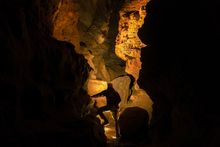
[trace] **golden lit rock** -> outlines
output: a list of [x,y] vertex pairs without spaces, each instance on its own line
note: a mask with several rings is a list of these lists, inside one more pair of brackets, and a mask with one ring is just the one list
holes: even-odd
[[[118,35],[116,39],[115,51],[116,55],[126,62],[125,72],[131,75],[135,78],[136,82],[138,80],[140,71],[142,66],[142,63],[140,59],[141,57],[141,48],[145,47],[146,45],[142,43],[137,34],[138,34],[138,29],[143,25],[146,14],[145,7],[148,1],[149,0],[132,0],[132,1],[125,3],[122,8],[119,12],[120,17],[118,31],[119,31]],[[132,95],[130,98],[129,103],[127,103],[125,107],[139,107],[144,109],[149,113],[149,117],[151,121],[152,112],[152,108],[153,102],[148,95],[144,90],[140,89],[137,83],[135,83],[132,91]],[[120,109],[123,110],[119,113],[122,113],[124,109]]]
[[96,106],[99,108],[107,105],[107,102],[106,97],[102,96],[104,97],[101,96],[100,97],[94,98],[92,96],[92,99],[96,102]]
[[120,104],[118,105],[120,105],[120,109],[122,109],[126,106],[128,97],[129,97],[129,91],[130,93],[129,86],[129,85],[131,81],[129,77],[127,76],[122,76],[124,77],[119,77],[115,79],[111,82],[113,84],[113,88],[119,93],[121,100]]
[[[57,9],[53,17],[53,27],[52,34],[56,39],[69,42],[73,44],[77,53],[83,54],[91,68],[87,82],[85,85],[88,93],[91,97],[93,101],[96,101],[96,106],[101,107],[106,105],[106,96],[101,96],[97,98],[93,98],[92,96],[101,92],[107,89],[107,83],[112,82],[114,88],[119,94],[121,98],[121,102],[119,106],[119,115],[128,107],[139,107],[148,111],[150,118],[152,114],[152,105],[153,103],[150,98],[144,90],[140,89],[136,82],[138,79],[142,64],[141,59],[141,48],[145,47],[146,45],[142,43],[138,36],[138,30],[143,25],[146,14],[145,7],[148,1],[149,0],[133,0],[124,4],[119,12],[118,36],[115,38],[111,39],[111,35],[108,34],[110,29],[113,29],[109,22],[110,20],[110,11],[106,10],[100,11],[105,13],[97,15],[96,7],[96,0],[93,5],[83,1],[77,1],[61,0]],[[112,113],[108,111],[109,112],[105,112],[110,123],[109,125],[105,127],[107,137],[114,140],[116,136],[115,131],[115,123],[112,117]],[[131,83],[129,76],[125,76],[127,72],[135,78],[135,83]],[[114,46],[111,46],[115,39],[115,53],[111,50]],[[126,64],[122,63],[116,56],[124,60]],[[84,6],[91,8],[84,10]],[[128,103],[129,96],[131,96],[129,101]],[[97,7],[97,8],[101,9],[101,7]],[[104,1],[99,1],[104,3]]]
[[142,62],[141,64],[140,58],[132,58],[134,59],[127,60],[126,65],[126,67],[125,71],[130,74],[133,75],[136,80],[139,78],[139,71],[140,73]]
[[90,96],[97,94],[107,89],[107,82],[106,81],[96,80],[90,79],[89,78],[88,83],[87,87],[88,85],[87,89],[88,87],[87,91]]
[[145,47],[146,45],[142,43],[137,34],[138,34],[138,29],[143,25],[145,16],[146,16],[146,12],[144,9],[147,3],[147,0],[134,0],[132,1],[124,4],[123,8],[121,9],[119,13],[120,17],[119,26],[118,31],[119,29],[119,33],[116,39],[116,43],[115,50],[116,55],[125,61],[126,61],[126,72],[134,76],[136,80],[137,80],[139,76],[139,72],[141,68],[141,63],[140,59],[141,55],[141,48]]
[[70,42],[70,43],[74,44],[76,52],[79,52],[80,48],[79,43],[79,34],[77,26],[79,16],[78,11],[78,4],[68,0],[63,0],[61,1],[60,2],[57,10],[54,14],[53,19],[53,30],[52,32],[54,37],[59,40],[64,41]]

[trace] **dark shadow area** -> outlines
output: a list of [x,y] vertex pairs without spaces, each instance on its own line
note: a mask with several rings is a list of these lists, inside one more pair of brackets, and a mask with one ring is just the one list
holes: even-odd
[[6,0],[1,2],[0,17],[0,46],[1,50],[0,57],[0,146],[62,146],[106,146],[106,138],[104,134],[104,129],[101,125],[95,114],[91,113],[88,114],[86,106],[90,103],[90,99],[86,91],[82,88],[88,76],[89,66],[83,56],[76,53],[75,48],[71,43],[59,41],[51,37],[51,19],[58,1],[41,1],[35,0],[31,1],[25,0]]
[[126,108],[120,116],[118,121],[119,121],[120,130],[121,136],[121,143],[134,143],[138,145],[139,144],[144,142],[146,143],[149,141],[145,139],[149,138],[148,137],[149,126],[148,125],[149,118],[148,113],[147,111],[138,107],[129,107],[131,108]]
[[152,143],[156,146],[204,146],[219,146],[219,141],[216,139],[220,137],[219,131],[220,127],[218,95],[218,86],[219,73],[218,75],[219,59],[218,54],[220,34],[219,28],[220,24],[219,17],[219,1],[215,0],[213,1],[197,0],[193,1],[161,0],[151,0],[147,6],[148,15],[145,19],[145,23],[139,32],[140,39],[149,46],[142,50],[142,57],[143,67],[141,71],[141,76],[138,82],[148,93],[154,102],[154,109],[151,127],[151,133]]

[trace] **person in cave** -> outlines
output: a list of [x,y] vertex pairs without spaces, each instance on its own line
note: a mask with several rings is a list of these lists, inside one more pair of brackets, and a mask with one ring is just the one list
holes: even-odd
[[127,101],[128,103],[132,95],[132,89],[134,85],[136,80],[135,79],[131,74],[127,74],[127,75],[130,79],[129,90],[129,95],[127,99]]
[[99,115],[104,121],[103,125],[105,125],[109,124],[109,121],[108,120],[103,113],[105,111],[106,111],[110,110],[113,114],[114,119],[117,119],[117,114],[119,107],[120,106],[118,106],[121,100],[120,96],[114,89],[112,83],[108,83],[108,88],[100,93],[97,94],[93,96],[92,97],[96,98],[102,96],[106,96],[107,103],[106,106],[100,107],[97,112]]

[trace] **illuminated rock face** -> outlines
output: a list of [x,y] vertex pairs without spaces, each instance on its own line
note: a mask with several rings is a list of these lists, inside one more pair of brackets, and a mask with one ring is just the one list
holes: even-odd
[[[89,79],[97,79],[109,82],[119,75],[125,74],[124,68],[118,60],[121,60],[114,54],[114,42],[116,35],[112,35],[109,31],[110,26],[110,19],[116,15],[111,12],[115,8],[111,6],[118,4],[118,2],[108,0],[104,1],[100,0],[90,0],[84,1],[78,0],[72,1],[68,0],[60,1],[53,16],[53,28],[52,33],[53,37],[59,40],[70,42],[74,44],[76,52],[84,55],[92,69],[92,71]],[[111,32],[117,32],[117,28],[113,31],[111,25]],[[117,21],[113,24],[116,25]]]
[[[145,7],[148,1],[146,0],[136,0],[129,2],[125,3],[120,11],[119,10],[120,17],[118,29],[119,31],[118,35],[116,39],[115,51],[116,55],[122,59],[126,62],[125,72],[133,76],[137,82],[139,77],[139,73],[141,69],[141,48],[147,46],[143,43],[142,43],[138,36],[138,30],[144,23],[144,19],[146,15]],[[127,107],[139,107],[148,111],[149,115],[149,120],[151,119],[152,113],[152,106],[153,102],[145,91],[139,88],[139,87],[136,82],[133,86],[134,86],[129,102],[124,106]]]
[[57,9],[53,16],[53,36],[57,39],[62,41],[66,41],[71,43],[74,44],[76,52],[80,53],[79,52],[79,34],[77,26],[78,23],[79,13],[78,11],[79,7],[77,3],[69,0],[64,0],[59,2]]
[[146,7],[147,0],[137,0],[126,3],[125,3],[123,7],[119,12],[120,16],[119,27],[119,33],[116,39],[116,43],[115,50],[116,55],[125,61],[126,61],[126,72],[134,76],[136,80],[137,80],[139,76],[139,72],[141,68],[141,63],[140,59],[141,55],[141,48],[145,47],[146,45],[142,43],[137,34],[138,33],[138,29],[143,25],[145,16],[146,16],[146,12],[144,9],[145,5]]
[[87,91],[90,96],[94,95],[103,91],[107,89],[107,82],[106,81],[94,80],[90,79],[89,81],[88,79],[88,87],[89,87],[88,91]]
[[[57,9],[53,17],[53,35],[56,39],[69,42],[74,44],[76,52],[84,55],[84,56],[91,68],[86,87],[87,91],[90,96],[94,95],[106,89],[108,81],[114,84],[112,85],[121,97],[120,110],[120,114],[129,107],[138,107],[146,110],[149,114],[149,120],[151,119],[152,107],[153,102],[144,90],[140,89],[136,82],[139,77],[139,73],[141,69],[141,48],[145,47],[146,45],[142,43],[138,36],[138,30],[143,25],[146,14],[145,7],[147,3],[147,0],[132,0],[132,1],[119,4],[114,1],[94,0],[83,1],[77,0],[74,1],[64,0],[59,2]],[[100,107],[105,104],[105,98],[100,98],[100,101],[96,101]],[[135,82],[130,84],[131,80],[127,74],[129,74],[135,78]],[[112,120],[111,113],[107,117]],[[114,124],[109,127],[114,129]],[[117,5],[117,8],[113,7]],[[111,120],[109,121],[113,122],[115,121]]]
[[53,36],[57,39],[62,41],[66,41],[71,43],[74,44],[75,48],[76,51],[79,52],[79,34],[77,26],[78,22],[79,14],[77,9],[78,7],[77,3],[73,3],[75,2],[68,0],[64,0],[59,2],[58,7],[56,11],[53,16]]

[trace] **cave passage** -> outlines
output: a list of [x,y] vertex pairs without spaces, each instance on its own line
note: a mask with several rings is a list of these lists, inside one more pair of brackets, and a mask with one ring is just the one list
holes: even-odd
[[[220,147],[220,128],[218,95],[219,63],[219,15],[219,0],[197,0],[191,1],[161,0],[47,0],[2,0],[0,12],[0,46],[1,50],[0,57],[0,146],[96,146],[100,147],[113,146],[138,146],[161,147],[165,146],[182,147],[196,146],[205,147]],[[121,100],[117,107],[118,113],[113,110],[103,112],[110,124],[104,123],[104,118],[99,116],[98,109],[103,106],[108,105],[107,99],[111,96],[99,95],[110,87],[110,82],[114,90]],[[116,136],[116,125],[112,116],[117,117],[121,137]],[[99,94],[97,99],[92,96]]]
[[[145,47],[146,45],[142,43],[138,36],[138,29],[143,25],[146,14],[145,8],[147,4],[147,0],[133,0],[135,1],[125,2],[120,5],[118,4],[117,9],[105,10],[107,14],[93,16],[93,22],[88,23],[90,15],[86,12],[90,10],[80,11],[76,11],[78,6],[80,10],[84,6],[89,6],[85,3],[79,3],[79,5],[72,3],[60,2],[57,10],[54,15],[53,20],[54,24],[53,35],[57,40],[67,41],[73,44],[77,53],[84,55],[91,69],[86,83],[84,87],[92,99],[91,104],[95,104],[99,108],[104,106],[107,104],[105,95],[98,98],[93,98],[92,96],[99,93],[108,88],[106,84],[112,83],[115,90],[119,93],[121,100],[119,107],[119,111],[118,120],[123,111],[130,107],[139,107],[148,112],[149,118],[148,123],[150,123],[152,112],[152,101],[146,92],[142,89],[140,89],[138,83],[139,73],[141,69],[141,48]],[[106,112],[104,112],[109,121],[109,125],[105,127],[106,136],[110,139],[116,139],[115,122],[110,111]],[[89,25],[86,33],[78,24],[80,23],[84,24],[84,26]],[[115,24],[111,24],[110,20]],[[114,13],[109,13],[113,10]],[[124,63],[124,66],[119,64]],[[104,120],[100,119],[101,123]],[[103,19],[104,16],[107,20]]]
[[[138,29],[143,25],[145,16],[146,16],[146,12],[145,8],[147,4],[146,0],[139,1],[125,2],[122,7],[119,11],[119,18],[118,23],[118,33],[115,39],[114,53],[121,59],[125,62],[124,75],[117,77],[110,81],[113,85],[114,89],[119,93],[121,100],[119,107],[119,113],[118,120],[123,111],[130,107],[139,107],[147,111],[149,116],[149,124],[152,114],[152,106],[153,102],[152,101],[145,91],[139,88],[137,81],[139,77],[139,72],[141,69],[141,48],[145,47],[146,45],[142,43],[138,36]],[[109,81],[101,80],[94,79],[89,77],[88,92],[91,96],[92,95],[102,91],[108,88],[106,86]],[[116,138],[116,134],[115,130],[116,126],[111,112],[107,111],[105,114],[109,121],[109,125],[105,127],[105,132],[107,137],[111,140]],[[102,97],[94,100],[97,101],[97,106],[101,107],[106,105],[106,97]],[[99,73],[96,73],[95,76],[96,78]],[[108,70],[107,71],[106,75],[109,75]]]

